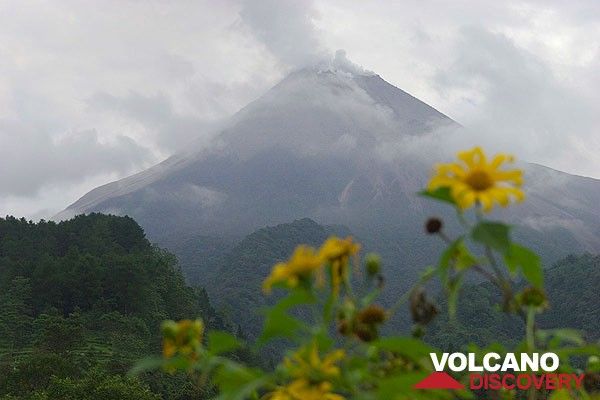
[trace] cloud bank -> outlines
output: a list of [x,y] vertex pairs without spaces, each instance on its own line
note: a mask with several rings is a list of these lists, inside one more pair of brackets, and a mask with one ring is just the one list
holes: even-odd
[[529,1],[393,2],[378,1],[351,3],[340,0],[307,1],[277,0],[256,1],[142,2],[104,1],[93,8],[83,3],[66,0],[58,2],[3,2],[0,6],[0,147],[3,171],[0,192],[0,214],[16,213],[34,217],[49,216],[98,184],[130,174],[189,146],[190,141],[201,143],[217,132],[220,122],[253,100],[294,69],[314,65],[356,73],[372,71],[462,123],[473,133],[451,143],[457,147],[476,141],[497,150],[511,150],[523,158],[569,172],[600,177],[600,75],[600,4],[593,0],[573,1]]

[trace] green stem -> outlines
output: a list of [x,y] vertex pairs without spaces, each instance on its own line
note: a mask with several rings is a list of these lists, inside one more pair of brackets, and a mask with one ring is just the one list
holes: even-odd
[[459,222],[465,229],[469,230],[472,228],[465,217],[463,212],[457,208],[456,207],[457,218]]
[[492,250],[487,244],[485,247],[486,256],[488,259],[491,266],[499,280],[504,281],[505,281],[505,277],[498,265]]
[[[526,327],[526,341],[527,349],[528,353],[533,353],[535,350],[535,319],[536,311],[534,307],[528,306],[527,310]],[[536,400],[536,388],[532,385],[528,391],[528,400]]]
[[526,327],[526,336],[527,346],[528,352],[533,352],[535,349],[535,317],[536,311],[534,307],[528,306],[527,310]]
[[433,278],[436,275],[432,273],[424,276],[407,291],[396,301],[393,306],[388,309],[389,317],[396,313],[405,302],[409,299],[412,292],[418,287],[424,284]]

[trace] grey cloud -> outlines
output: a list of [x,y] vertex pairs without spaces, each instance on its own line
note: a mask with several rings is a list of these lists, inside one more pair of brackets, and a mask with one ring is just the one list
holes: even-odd
[[553,71],[536,56],[515,44],[513,40],[499,33],[493,33],[480,27],[471,27],[462,29],[460,39],[456,45],[454,61],[450,67],[438,72],[435,81],[439,90],[446,93],[462,93],[464,107],[474,109],[469,114],[470,120],[463,122],[471,128],[472,134],[469,138],[492,147],[513,149],[529,160],[556,166],[565,170],[578,163],[579,170],[593,174],[597,167],[597,156],[580,152],[578,141],[587,141],[587,146],[600,151],[600,142],[596,139],[597,129],[600,124],[597,106],[599,98],[590,98],[578,87],[593,82],[592,68],[578,71],[580,75],[570,77],[573,87],[557,77]]
[[349,72],[353,74],[365,74],[372,75],[374,72],[366,70],[363,67],[355,63],[348,59],[346,51],[342,49],[338,49],[335,54],[331,62],[331,68]]
[[145,165],[152,160],[150,153],[131,139],[124,136],[118,136],[110,142],[100,142],[96,132],[92,130],[73,133],[59,138],[54,138],[46,132],[19,123],[4,120],[0,122],[0,157],[4,171],[0,176],[0,197],[15,196],[29,196],[37,194],[41,189],[58,183],[77,183],[89,177],[112,172],[126,173]]
[[181,150],[197,139],[208,138],[216,125],[215,121],[207,120],[188,115],[183,115],[175,111],[171,101],[164,93],[159,93],[153,96],[147,96],[133,91],[124,96],[117,96],[102,92],[97,93],[88,100],[89,107],[95,111],[99,111],[114,115],[119,115],[125,118],[136,121],[144,127],[146,136],[151,136],[149,142],[158,144],[161,150],[165,151],[169,154]]
[[253,34],[280,60],[286,64],[296,67],[301,67],[318,63],[328,56],[329,52],[322,48],[318,36],[318,32],[312,20],[317,17],[312,1],[306,0],[269,0],[257,1],[247,0],[242,3],[240,16],[245,26],[249,27]]
[[[31,204],[32,210],[68,204],[94,185],[104,183],[89,177],[114,179],[145,166],[151,159],[170,155],[193,139],[201,141],[218,127],[218,122],[260,96],[291,69],[314,64],[354,72],[362,72],[361,64],[470,127],[472,135],[441,134],[429,140],[462,148],[475,142],[514,152],[527,159],[572,172],[598,176],[600,99],[599,4],[596,0],[564,1],[518,0],[509,3],[494,1],[451,2],[352,2],[332,0],[244,0],[146,3],[107,0],[97,7],[70,1],[26,5],[16,1],[0,4],[0,119],[4,120],[0,138],[2,165],[11,177],[2,176],[3,192],[20,193],[24,196],[1,208],[19,210],[13,204]],[[56,182],[81,182],[34,197],[28,196],[46,182],[52,186]],[[397,146],[415,150],[424,144],[412,139]],[[352,147],[352,141],[345,137],[339,142],[340,150]],[[459,31],[461,26],[476,24],[487,27]],[[353,64],[342,51],[333,55],[337,48],[346,48]],[[74,157],[75,149],[88,157]]]
[[313,0],[269,0],[257,1],[247,0],[242,3],[240,15],[244,27],[249,28],[252,33],[284,66],[296,69],[317,66],[323,69],[333,69],[362,74],[371,72],[366,70],[361,66],[349,60],[344,49],[339,49],[334,52],[329,48],[325,47],[321,41],[322,32],[315,26],[315,20],[320,18]]

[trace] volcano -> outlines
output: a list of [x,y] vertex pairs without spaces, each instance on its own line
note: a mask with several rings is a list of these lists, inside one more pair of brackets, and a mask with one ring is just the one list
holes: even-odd
[[[60,220],[81,213],[99,212],[131,216],[139,222],[152,240],[166,246],[191,237],[220,239],[234,241],[259,228],[308,217],[322,224],[347,226],[369,248],[381,252],[392,275],[410,281],[415,271],[432,262],[432,240],[422,233],[423,221],[430,215],[446,216],[444,209],[414,195],[427,181],[431,166],[445,150],[440,144],[447,135],[460,135],[464,128],[455,121],[376,75],[335,70],[304,69],[292,73],[261,97],[233,115],[207,145],[194,146],[143,172],[92,190],[57,216]],[[528,201],[511,208],[511,218],[521,226],[514,232],[549,262],[571,253],[600,250],[600,181],[568,174],[538,165],[524,163]]]

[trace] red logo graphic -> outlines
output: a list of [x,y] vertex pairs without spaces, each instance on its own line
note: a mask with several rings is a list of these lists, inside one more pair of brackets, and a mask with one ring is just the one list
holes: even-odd
[[464,389],[464,385],[463,385],[445,372],[434,372],[414,386],[415,389],[454,389],[452,390]]

